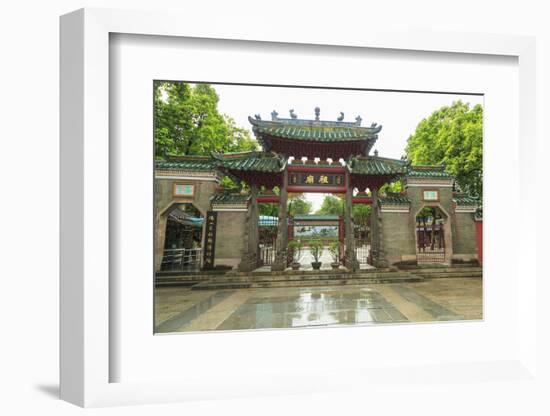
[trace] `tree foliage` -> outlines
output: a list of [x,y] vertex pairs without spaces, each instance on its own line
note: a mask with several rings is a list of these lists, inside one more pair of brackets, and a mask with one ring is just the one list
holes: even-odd
[[[344,199],[331,195],[326,195],[322,202],[321,206],[316,212],[316,214],[321,215],[343,215],[344,211]],[[370,218],[371,206],[366,204],[354,204],[352,211],[353,220],[356,222],[368,222],[369,218]]]
[[259,215],[263,215],[267,216],[278,217],[278,204],[274,203],[262,203],[258,205],[259,211]]
[[290,196],[289,197],[289,214],[293,216],[296,215],[303,215],[310,214],[312,210],[312,203],[306,199],[303,194],[295,194]]
[[332,195],[326,195],[324,198],[322,203],[320,207],[316,212],[316,214],[321,215],[342,215],[343,213],[344,202],[342,198],[336,197]]
[[379,194],[383,194],[389,192],[395,193],[399,193],[403,191],[403,184],[399,179],[398,181],[386,184],[379,188]]
[[442,107],[420,122],[417,127],[414,134],[409,137],[405,151],[408,158],[414,164],[446,164],[446,169],[455,176],[458,184],[462,191],[477,196],[482,196],[482,171],[483,109],[479,104],[470,109],[470,105],[459,100],[448,106]]
[[370,218],[371,210],[372,206],[371,205],[363,204],[355,204],[353,207],[352,213],[353,217],[353,221],[356,223],[366,224],[369,222]]
[[160,157],[166,154],[183,155],[209,155],[211,151],[233,152],[253,150],[257,148],[257,143],[246,129],[238,127],[233,119],[219,112],[217,107],[219,98],[214,88],[207,84],[190,84],[182,82],[154,81],[154,122],[155,156]]
[[[300,193],[301,194],[290,194],[288,197],[288,211],[289,215],[306,215],[311,213],[312,209],[312,203],[306,199],[305,195]],[[260,203],[259,206],[259,214],[264,215],[277,217],[279,210],[279,205],[276,203]],[[278,194],[278,189],[275,189],[276,194]]]

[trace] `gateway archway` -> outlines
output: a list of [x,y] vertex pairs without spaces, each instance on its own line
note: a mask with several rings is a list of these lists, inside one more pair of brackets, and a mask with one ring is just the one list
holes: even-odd
[[416,216],[415,221],[416,254],[417,260],[417,264],[445,263],[447,261],[446,250],[446,240],[448,240],[448,230],[450,226],[448,215],[438,206],[424,206]]
[[200,211],[191,203],[174,203],[169,206],[161,215],[164,219],[165,228],[164,233],[164,244],[160,269],[162,271],[195,271],[201,269],[202,249],[204,218]]
[[[370,153],[382,127],[375,124],[363,128],[360,116],[353,122],[320,120],[318,107],[314,119],[280,118],[274,111],[270,120],[262,120],[259,115],[248,118],[262,150],[200,157],[181,156],[157,162],[158,190],[169,189],[171,182],[186,184],[209,175],[218,183],[223,174],[238,182],[244,182],[246,191],[232,192],[218,188],[214,182],[203,182],[177,199],[199,201],[205,215],[203,268],[208,269],[218,267],[251,272],[266,264],[273,271],[284,271],[290,264],[288,244],[292,238],[295,221],[289,213],[289,193],[318,193],[338,195],[343,199],[343,211],[338,223],[338,234],[341,246],[339,259],[349,272],[359,269],[361,263],[381,267],[422,262],[424,253],[441,256],[445,262],[471,260],[477,258],[472,236],[475,229],[471,213],[477,208],[478,201],[454,193],[452,175],[447,173],[444,166],[411,166],[408,161],[380,157],[376,151]],[[424,206],[437,206],[445,215],[437,216],[434,226],[417,226],[416,216]],[[404,191],[397,194],[384,193],[379,196],[380,187],[403,179]],[[266,203],[277,205],[276,215],[260,216],[259,206]],[[354,218],[353,206],[372,206],[367,218]],[[160,220],[156,230],[164,229]]]

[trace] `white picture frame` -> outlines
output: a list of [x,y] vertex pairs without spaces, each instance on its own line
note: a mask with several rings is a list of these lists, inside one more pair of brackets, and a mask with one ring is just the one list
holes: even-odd
[[[234,34],[230,22],[208,29],[189,19],[182,25],[183,17],[177,14],[97,9],[83,9],[61,17],[61,340],[61,398],[84,407],[129,404],[169,402],[220,397],[247,397],[265,394],[287,394],[337,391],[343,388],[340,380],[350,380],[350,385],[372,388],[377,383],[395,376],[409,384],[458,379],[465,382],[480,383],[484,380],[520,381],[533,378],[536,373],[536,323],[527,317],[536,316],[536,304],[533,300],[536,284],[535,252],[521,242],[536,241],[535,229],[529,225],[534,216],[520,215],[519,221],[524,228],[518,248],[524,274],[517,296],[518,341],[517,354],[506,360],[463,363],[445,362],[435,366],[418,363],[410,377],[411,369],[398,370],[385,367],[365,373],[355,369],[345,368],[332,370],[332,381],[319,382],[318,373],[271,374],[269,379],[232,381],[232,377],[221,375],[217,383],[205,378],[179,381],[111,382],[109,366],[119,358],[110,349],[110,338],[114,336],[110,327],[111,291],[109,276],[114,266],[109,254],[110,200],[109,115],[109,35],[115,33],[179,37],[278,42],[285,44],[330,45],[341,47],[372,48],[449,53],[501,55],[517,57],[519,64],[519,133],[521,144],[517,160],[523,169],[532,163],[527,148],[536,141],[535,120],[535,43],[533,38],[513,36],[463,33],[379,32],[367,28],[355,33],[328,34],[319,28],[306,31],[292,30],[281,31],[275,24],[252,29],[246,38]],[[520,178],[519,197],[526,201],[534,195],[533,185],[523,170]]]

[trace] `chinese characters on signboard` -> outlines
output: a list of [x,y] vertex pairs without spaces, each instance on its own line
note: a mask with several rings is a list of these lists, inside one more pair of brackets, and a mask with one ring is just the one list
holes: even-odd
[[205,244],[203,256],[203,269],[210,269],[214,268],[215,245],[216,237],[217,212],[212,211],[208,211],[206,218],[206,235],[204,240]]
[[437,190],[423,190],[423,200],[426,201],[438,201],[439,199],[439,194]]
[[329,173],[301,172],[291,172],[288,177],[289,185],[312,186],[343,186],[345,182],[344,179],[344,174],[338,173],[339,174]]
[[181,183],[174,183],[173,191],[173,195],[176,197],[193,197],[195,189],[193,184]]

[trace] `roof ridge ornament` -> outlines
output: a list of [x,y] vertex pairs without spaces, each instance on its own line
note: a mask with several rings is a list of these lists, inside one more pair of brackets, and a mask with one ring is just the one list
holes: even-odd
[[315,120],[318,121],[320,120],[320,107],[315,107],[314,111],[315,113]]
[[271,113],[272,122],[273,121],[277,121],[278,119],[278,114],[276,110],[273,110]]
[[337,121],[341,121],[340,122],[344,120],[344,112],[340,112],[340,115],[337,119]]
[[360,115],[358,115],[355,119],[356,123],[354,123],[358,126],[361,126],[362,119]]
[[297,119],[297,115],[294,111],[294,109],[290,109],[289,111],[291,119]]

